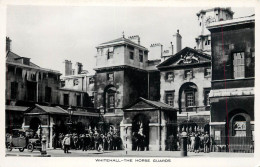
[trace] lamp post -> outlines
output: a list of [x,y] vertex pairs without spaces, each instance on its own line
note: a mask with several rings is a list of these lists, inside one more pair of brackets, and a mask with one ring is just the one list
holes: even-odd
[[67,110],[69,114],[69,122],[67,124],[69,127],[69,133],[71,133],[71,129],[72,121],[71,116],[72,116],[74,111],[71,106],[67,109]]

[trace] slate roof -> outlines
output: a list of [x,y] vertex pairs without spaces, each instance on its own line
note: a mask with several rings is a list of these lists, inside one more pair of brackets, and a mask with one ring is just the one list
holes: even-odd
[[[6,56],[7,59],[6,60],[7,62],[11,62],[21,64],[23,63],[19,63],[21,62],[16,60],[16,59],[21,58],[22,58],[22,57],[10,51],[9,50]],[[39,66],[31,62],[30,61],[30,65],[29,66],[41,68]]]
[[47,113],[52,114],[63,114],[67,115],[69,113],[67,111],[57,106],[55,107],[44,106],[36,104],[35,105],[35,106],[43,110]]

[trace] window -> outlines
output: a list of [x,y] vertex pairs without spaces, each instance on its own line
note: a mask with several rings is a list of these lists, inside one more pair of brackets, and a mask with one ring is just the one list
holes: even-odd
[[78,79],[74,79],[73,82],[73,86],[75,86],[79,84],[79,80]]
[[114,93],[112,93],[108,95],[108,101],[109,99],[108,103],[109,103],[108,107],[110,108],[114,108],[115,106],[114,102],[115,98]]
[[81,106],[81,95],[77,95],[77,106]]
[[171,81],[175,80],[174,79],[174,77],[173,72],[170,72],[166,73],[166,80]]
[[194,105],[194,92],[186,92],[186,107],[193,107]]
[[28,101],[36,101],[36,96],[37,84],[38,83],[34,82],[27,81],[27,93]]
[[171,106],[174,106],[174,91],[168,91],[170,92],[166,92],[165,95],[165,103]]
[[114,74],[113,73],[109,73],[108,75],[107,73],[107,80],[111,82],[113,82],[114,78]]
[[16,99],[17,97],[18,87],[18,83],[16,82],[11,82],[11,99]]
[[45,102],[51,102],[51,91],[52,93],[51,87],[45,87]]
[[193,71],[191,70],[185,70],[185,76],[184,74],[185,78],[192,78],[193,76]]
[[108,112],[111,112],[109,113],[114,112],[115,104],[115,94],[113,93],[109,93],[108,96],[108,103],[107,104],[108,108]]
[[204,77],[210,77],[211,75],[211,68],[205,68],[204,75]]
[[244,52],[239,52],[241,53],[234,53],[233,56],[233,66],[234,74],[234,78],[244,78],[245,76],[245,63],[244,58],[245,60]]
[[89,84],[94,84],[94,78],[89,78]]
[[112,59],[113,57],[114,52],[114,48],[112,47],[111,47],[107,49],[107,59]]
[[129,57],[132,61],[134,58],[134,52],[129,52],[129,56],[131,57]]
[[209,96],[210,90],[208,89],[204,89],[204,102],[205,106],[210,106],[210,101]]
[[142,62],[143,62],[143,55],[141,54],[139,54],[139,61]]
[[64,100],[64,105],[69,105],[69,94],[64,94],[63,99],[64,97],[63,102]]

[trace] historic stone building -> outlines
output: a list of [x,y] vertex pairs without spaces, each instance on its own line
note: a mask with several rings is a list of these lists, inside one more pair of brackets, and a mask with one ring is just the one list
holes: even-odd
[[[147,98],[151,97],[159,98],[159,84],[156,78],[159,78],[159,72],[155,68],[146,69],[149,67],[148,58],[148,50],[140,44],[140,36],[135,36],[129,39],[123,37],[107,42],[101,44],[97,46],[96,65],[95,72],[96,70],[96,81],[95,79],[96,87],[96,93],[95,106],[100,109],[104,112],[104,116],[107,123],[113,125],[118,131],[120,128],[120,123],[123,118],[123,112],[122,108],[128,104],[133,102],[140,97]],[[152,64],[153,67],[156,66]]]
[[177,124],[172,124],[172,126],[179,127],[180,130],[191,131],[202,130],[209,131],[210,113],[209,93],[211,88],[211,56],[206,54],[190,48],[186,47],[157,66],[160,71],[160,93],[161,97],[160,101],[165,103],[173,107],[178,110],[177,119]]
[[37,103],[46,105],[55,104],[59,104],[58,93],[61,73],[53,70],[42,68],[35,64],[31,62],[29,58],[22,56],[16,54],[11,51],[11,40],[7,36],[6,41],[6,96],[6,128],[7,132],[14,128],[21,128],[23,121],[23,113],[30,107]]
[[254,93],[255,71],[255,16],[253,16],[212,23],[208,28],[211,32],[212,46],[212,90],[210,94],[211,110],[211,134],[214,138],[217,145],[224,146],[230,151],[252,151],[254,136]]
[[75,69],[72,69],[72,65],[71,61],[65,60],[65,75],[61,77],[61,86],[59,90],[59,103],[60,105],[90,108],[94,108],[94,103],[95,83],[95,77],[94,75],[90,75],[86,70],[83,70],[83,66],[80,62],[75,63]]

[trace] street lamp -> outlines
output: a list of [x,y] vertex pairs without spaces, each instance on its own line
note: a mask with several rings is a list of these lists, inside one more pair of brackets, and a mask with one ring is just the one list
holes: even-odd
[[71,129],[72,121],[71,116],[72,116],[74,111],[71,106],[67,109],[67,110],[69,114],[69,122],[67,123],[69,127],[69,133],[71,133]]

